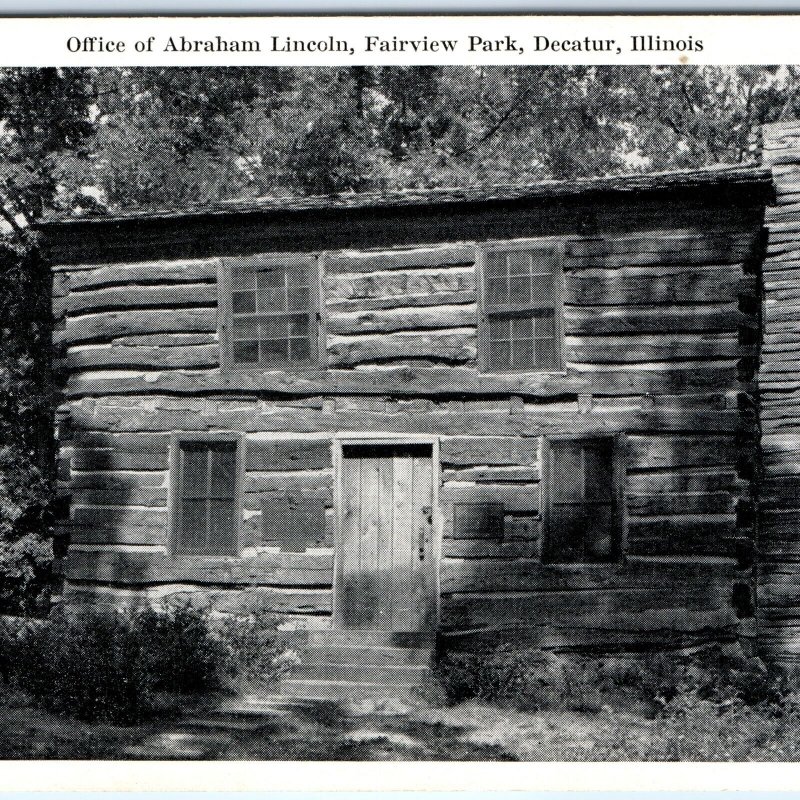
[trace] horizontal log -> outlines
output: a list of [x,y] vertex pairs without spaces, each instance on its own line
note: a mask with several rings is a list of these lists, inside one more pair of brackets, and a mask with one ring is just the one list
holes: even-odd
[[653,304],[734,302],[742,292],[741,270],[727,265],[723,267],[673,267],[643,268],[627,267],[616,270],[587,269],[569,273],[565,277],[565,303],[579,305],[638,305]]
[[307,614],[330,613],[332,592],[324,590],[307,591],[299,590],[277,590],[263,588],[235,590],[224,590],[185,586],[165,586],[135,590],[67,583],[63,592],[64,600],[71,605],[83,603],[95,605],[99,603],[110,603],[119,608],[144,608],[154,605],[175,608],[189,608],[239,616],[268,613],[287,614]]
[[135,347],[150,347],[163,348],[212,344],[219,346],[216,331],[212,333],[185,333],[173,334],[169,333],[145,334],[119,337],[112,340],[113,345]]
[[[596,409],[584,414],[574,410],[552,409],[545,405],[535,410],[512,414],[507,411],[507,404],[497,403],[497,412],[424,411],[414,410],[383,413],[361,410],[328,412],[311,408],[279,408],[261,414],[255,404],[241,410],[236,409],[205,415],[198,411],[153,410],[99,406],[91,413],[84,413],[78,407],[72,411],[75,430],[86,426],[107,431],[169,432],[176,429],[193,431],[230,430],[246,432],[274,431],[295,433],[312,432],[372,431],[379,433],[425,433],[452,436],[468,431],[476,436],[536,436],[549,433],[667,432],[734,433],[747,429],[752,420],[746,413],[733,410],[680,409],[656,407],[647,411],[627,409]],[[104,447],[127,447],[102,437],[90,440]],[[475,440],[476,453],[493,447],[491,441],[483,445],[480,440]],[[487,462],[475,461],[465,466],[480,466]],[[248,442],[250,449],[256,442]]]
[[112,367],[120,369],[146,367],[154,369],[165,368],[178,368],[189,369],[218,367],[220,363],[220,349],[218,344],[211,345],[159,347],[147,346],[116,346],[78,350],[71,349],[67,352],[66,365],[69,370],[87,370]]
[[684,493],[688,492],[707,493],[744,491],[747,483],[739,478],[734,470],[715,469],[713,473],[683,472],[665,472],[628,474],[627,479],[627,494],[648,495],[658,493]]
[[538,485],[524,487],[504,485],[449,486],[445,484],[440,491],[440,501],[445,504],[452,503],[502,503],[505,511],[509,513],[535,513],[539,511],[540,505],[540,494]]
[[698,232],[687,234],[653,233],[615,237],[588,238],[581,240],[569,240],[565,246],[565,252],[568,257],[652,253],[661,254],[703,252],[710,250],[725,252],[737,247],[747,247],[752,241],[755,235],[740,231]]
[[442,544],[442,552],[445,557],[463,558],[467,559],[474,558],[496,558],[501,559],[534,558],[539,555],[539,545],[535,542],[516,541],[512,542],[506,541],[501,542],[489,540],[459,540],[445,539]]
[[728,514],[710,515],[687,515],[656,518],[644,518],[630,517],[628,525],[628,552],[637,555],[734,555],[736,551],[737,523],[735,515]]
[[75,523],[69,523],[58,526],[59,533],[67,537],[70,544],[113,545],[157,545],[164,546],[167,542],[167,535],[166,524],[159,527],[152,526],[118,525],[111,527],[99,527],[95,525],[83,525]]
[[617,363],[621,364],[709,359],[732,359],[742,357],[747,351],[739,342],[736,333],[678,334],[627,336],[566,336],[564,346],[564,357],[567,362],[586,362],[596,364]]
[[415,334],[373,335],[345,340],[328,340],[328,365],[333,366],[352,366],[358,364],[388,362],[405,358],[425,359],[453,363],[463,363],[475,360],[477,353],[476,336],[474,332],[463,333],[444,332],[440,333]]
[[183,582],[201,584],[234,585],[262,584],[268,586],[331,586],[333,554],[285,553],[267,554],[246,558],[200,557],[171,557],[163,552],[132,551],[126,552],[82,551],[70,549],[67,557],[66,575],[69,580],[106,581],[119,584],[140,585],[151,583],[170,583]]
[[349,251],[325,254],[325,272],[334,273],[353,273],[415,268],[426,268],[444,266],[461,266],[473,264],[475,260],[475,246],[449,246],[401,250],[378,251],[374,252],[366,251]]
[[133,334],[168,333],[183,332],[212,332],[216,330],[216,310],[201,309],[117,311],[69,318],[64,331],[56,331],[53,338],[56,343],[75,343],[108,340]]
[[122,506],[126,505],[158,507],[165,507],[167,502],[167,488],[158,486],[149,488],[85,489],[75,489],[72,493],[72,503],[78,505],[111,505]]
[[281,440],[279,441],[252,441],[247,443],[246,452],[246,469],[251,470],[277,471],[290,470],[313,470],[331,468],[332,464],[331,444],[329,440]]
[[536,467],[508,468],[499,467],[471,467],[460,469],[447,469],[442,471],[442,478],[443,482],[452,481],[466,481],[480,483],[530,483],[540,480],[540,471],[537,465]]
[[537,439],[517,440],[490,438],[480,439],[465,437],[454,437],[440,441],[440,458],[443,464],[471,466],[478,465],[512,465],[527,466],[538,469],[538,451],[539,445]]
[[123,493],[140,490],[149,491],[163,485],[165,478],[165,472],[158,472],[120,473],[112,471],[100,471],[96,472],[72,475],[69,482],[70,489],[74,491],[83,490],[106,490],[119,491]]
[[162,508],[104,508],[79,506],[72,509],[72,522],[77,525],[110,528],[128,525],[132,526],[165,528],[167,520],[166,510]]
[[628,454],[627,463],[629,469],[641,469],[670,468],[696,466],[724,466],[736,463],[738,456],[737,442],[732,437],[712,436],[703,437],[659,436],[647,437],[636,435],[627,437]]
[[628,515],[640,517],[686,514],[731,514],[735,512],[735,496],[728,492],[721,491],[706,493],[665,493],[649,495],[628,495],[627,500]]
[[487,559],[483,560],[466,560],[444,559],[441,565],[441,588],[443,593],[490,591],[494,592],[515,591],[568,591],[637,589],[677,591],[680,586],[700,586],[716,581],[737,579],[738,573],[734,563],[707,563],[682,560],[678,562],[633,560],[625,564],[596,565],[590,570],[584,565],[546,565],[534,559],[521,559],[513,561]]
[[375,273],[370,275],[330,276],[323,280],[327,300],[346,300],[394,297],[406,297],[410,295],[431,295],[476,289],[475,270],[471,268],[463,269],[459,268],[438,271],[412,272],[397,272]]
[[280,394],[299,396],[307,395],[370,394],[408,396],[503,394],[537,397],[553,397],[567,394],[590,393],[601,395],[619,395],[649,393],[677,394],[687,392],[743,390],[735,366],[723,363],[724,367],[712,364],[707,367],[676,368],[668,370],[625,370],[590,373],[481,375],[467,368],[412,367],[407,366],[370,371],[330,370],[326,373],[204,373],[152,372],[134,376],[84,377],[75,374],[68,379],[66,394],[70,398],[126,394],[137,395],[160,394],[224,394],[232,392]]
[[677,586],[675,593],[666,593],[648,589],[592,590],[577,592],[537,592],[492,595],[485,593],[475,595],[461,594],[443,599],[441,614],[443,627],[448,630],[493,629],[506,630],[534,623],[562,627],[597,627],[603,630],[617,630],[631,627],[650,630],[654,627],[668,627],[687,612],[714,611],[727,607],[727,614],[732,617],[730,602],[730,584],[723,579],[698,587]]
[[476,308],[472,306],[444,306],[435,308],[423,308],[415,309],[403,308],[381,311],[330,314],[326,323],[326,331],[330,334],[350,335],[374,332],[390,333],[400,331],[407,331],[449,328],[476,327]]
[[114,285],[137,284],[165,284],[173,282],[191,282],[203,280],[211,280],[216,281],[219,261],[214,258],[192,260],[143,262],[139,263],[106,265],[84,269],[68,268],[70,285],[73,291]]
[[460,291],[423,294],[412,294],[362,299],[334,300],[326,299],[326,310],[329,314],[394,309],[411,306],[415,307],[436,306],[465,305],[475,304],[477,300],[477,292],[473,289]]
[[736,331],[746,318],[735,303],[721,305],[676,307],[666,308],[655,307],[585,308],[567,307],[563,316],[566,335],[580,335],[656,333],[719,331]]
[[88,291],[72,291],[67,297],[54,303],[55,312],[69,315],[113,309],[156,308],[180,308],[194,306],[217,307],[217,285],[192,283],[175,286],[156,285],[148,287],[136,286],[127,286],[123,288],[105,288]]
[[71,470],[86,471],[135,470],[147,471],[152,470],[164,470],[168,468],[168,452],[165,445],[163,452],[128,452],[117,450],[85,449],[77,449],[73,451],[71,458]]

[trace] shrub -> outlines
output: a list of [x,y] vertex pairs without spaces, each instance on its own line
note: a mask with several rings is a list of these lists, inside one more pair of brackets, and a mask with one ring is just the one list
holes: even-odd
[[267,686],[288,670],[292,663],[297,663],[298,659],[293,651],[287,650],[277,631],[277,621],[272,615],[264,613],[256,613],[246,618],[228,617],[219,627],[217,635],[222,648],[222,671],[230,680],[258,687]]
[[578,709],[585,707],[588,691],[595,688],[585,674],[585,666],[533,649],[517,648],[512,645],[502,645],[490,653],[471,654],[459,653],[445,655],[437,665],[436,672],[448,701],[454,703],[472,698],[531,710],[566,705]]
[[9,653],[7,669],[11,677],[38,705],[53,712],[90,720],[103,720],[125,724],[139,722],[154,711],[156,691],[197,692],[215,687],[223,650],[210,634],[204,617],[197,612],[183,609],[169,612],[114,613],[88,608],[78,614],[56,611],[48,621],[25,626],[17,638],[5,635]]
[[26,629],[18,640],[13,656],[11,671],[18,685],[31,696],[35,703],[50,711],[90,720],[105,720],[122,723],[137,723],[152,710],[153,677],[141,650],[141,638],[130,617],[123,614],[88,612],[72,617],[59,612],[47,623]]
[[134,630],[139,639],[138,645],[146,661],[154,689],[179,693],[194,693],[216,688],[219,684],[218,671],[223,659],[223,650],[219,642],[211,636],[206,616],[202,612],[188,608],[158,611],[148,609],[134,617]]

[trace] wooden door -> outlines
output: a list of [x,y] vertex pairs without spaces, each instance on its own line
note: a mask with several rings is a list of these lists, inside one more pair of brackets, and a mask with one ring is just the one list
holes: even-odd
[[428,445],[345,445],[342,450],[341,473],[341,507],[339,511],[339,546],[337,558],[336,624],[343,628],[413,632],[431,630],[435,624],[435,571],[433,541],[433,476],[432,447]]

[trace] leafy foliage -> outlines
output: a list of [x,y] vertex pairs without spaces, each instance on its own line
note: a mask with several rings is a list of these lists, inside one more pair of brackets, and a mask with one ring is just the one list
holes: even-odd
[[48,621],[26,624],[17,632],[6,629],[0,637],[3,655],[0,671],[31,696],[38,705],[53,712],[89,720],[104,720],[126,724],[136,723],[150,715],[156,707],[156,691],[195,693],[217,688],[221,658],[221,646],[211,635],[205,617],[194,611],[119,613],[86,609],[80,615],[54,613]]

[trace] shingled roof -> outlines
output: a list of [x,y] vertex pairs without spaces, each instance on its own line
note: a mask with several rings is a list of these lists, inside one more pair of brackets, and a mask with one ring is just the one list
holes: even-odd
[[104,214],[80,215],[54,215],[43,220],[37,227],[136,220],[160,220],[195,217],[337,209],[387,209],[414,206],[445,206],[455,204],[513,201],[542,198],[554,198],[603,193],[638,193],[661,190],[760,184],[771,185],[772,170],[754,165],[743,166],[716,166],[699,169],[565,180],[549,180],[526,184],[504,184],[476,187],[415,189],[387,192],[347,193],[298,197],[281,197],[271,196],[245,200],[237,199],[205,204],[188,204],[182,207],[153,210],[136,209]]

